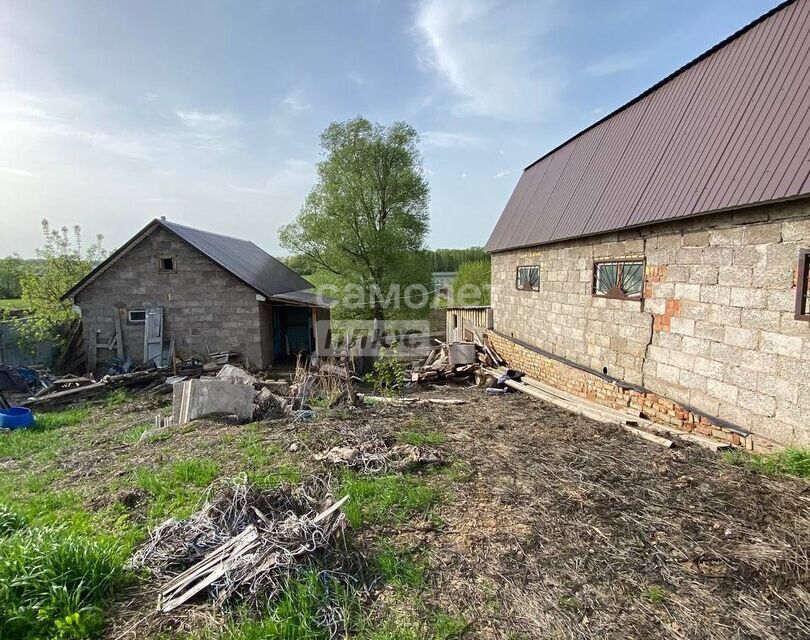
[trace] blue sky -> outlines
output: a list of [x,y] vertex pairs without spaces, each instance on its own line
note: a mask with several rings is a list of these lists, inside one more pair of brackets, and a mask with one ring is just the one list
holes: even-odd
[[408,120],[421,134],[425,169],[432,188],[430,247],[459,247],[484,244],[524,166],[772,7],[776,0],[651,1],[629,0],[481,0],[234,2],[0,1],[0,254],[32,255],[40,240],[39,222],[44,216],[57,226],[81,224],[87,237],[101,232],[112,249],[153,218],[163,214],[173,221],[250,239],[278,256],[277,227],[293,219],[313,182],[320,132],[332,121],[362,115],[381,123]]

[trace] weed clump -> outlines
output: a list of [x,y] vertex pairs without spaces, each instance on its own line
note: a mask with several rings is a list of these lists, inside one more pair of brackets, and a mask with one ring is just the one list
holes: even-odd
[[125,556],[119,544],[115,540],[84,535],[63,527],[38,527],[29,529],[22,528],[4,539],[0,545],[0,637],[22,640],[38,640],[42,638],[92,638],[101,631],[104,621],[102,606],[115,590],[127,580],[128,574],[124,567]]
[[758,454],[737,450],[728,451],[725,455],[725,459],[731,463],[740,466],[744,466],[769,475],[789,475],[807,479],[810,479],[810,448],[800,448],[796,447],[787,449],[771,454]]

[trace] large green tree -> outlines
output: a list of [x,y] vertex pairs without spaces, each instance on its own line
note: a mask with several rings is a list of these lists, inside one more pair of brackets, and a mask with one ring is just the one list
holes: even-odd
[[23,306],[32,312],[31,317],[18,321],[17,334],[22,346],[30,347],[39,341],[48,341],[61,345],[65,335],[65,330],[76,315],[69,300],[61,300],[62,295],[88,273],[106,254],[102,245],[103,237],[99,234],[92,245],[82,248],[81,228],[77,225],[70,231],[65,227],[53,230],[47,220],[42,220],[44,246],[36,251],[38,259],[24,264],[20,280]]
[[291,251],[305,256],[320,269],[321,279],[341,289],[361,287],[366,291],[381,292],[351,309],[343,308],[343,316],[384,318],[393,316],[391,308],[398,305],[391,292],[406,296],[411,304],[422,301],[427,308],[426,287],[408,289],[408,285],[430,285],[430,259],[423,246],[429,223],[429,188],[423,173],[417,133],[409,124],[398,122],[386,127],[359,117],[348,121],[333,123],[320,135],[324,158],[317,166],[317,180],[296,220],[282,228],[279,234],[282,245]]

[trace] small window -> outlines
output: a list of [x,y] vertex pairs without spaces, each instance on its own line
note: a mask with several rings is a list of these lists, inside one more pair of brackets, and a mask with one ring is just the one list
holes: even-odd
[[540,267],[536,265],[532,266],[521,266],[517,267],[516,278],[516,289],[524,291],[540,291]]
[[797,287],[795,317],[796,320],[805,320],[810,321],[810,249],[802,249],[799,254],[799,259],[797,277]]
[[145,323],[146,314],[144,309],[134,309],[128,311],[128,315],[127,319],[129,324],[141,324]]
[[642,296],[644,279],[644,262],[639,260],[617,260],[594,263],[594,272],[593,295],[621,299],[639,300]]
[[163,272],[170,272],[175,270],[175,262],[174,257],[160,257],[159,260],[159,270]]

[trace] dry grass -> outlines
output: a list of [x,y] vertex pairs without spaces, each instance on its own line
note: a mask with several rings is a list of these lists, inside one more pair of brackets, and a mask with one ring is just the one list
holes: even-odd
[[[65,520],[85,529],[114,533],[133,547],[167,517],[188,515],[202,497],[204,481],[243,473],[265,487],[325,472],[315,455],[330,448],[377,437],[388,442],[429,441],[449,463],[443,467],[365,477],[349,470],[336,475],[336,492],[348,488],[357,498],[347,510],[352,544],[368,557],[376,589],[365,602],[354,637],[367,638],[711,638],[810,638],[810,483],[737,465],[693,445],[668,451],[610,426],[601,425],[522,396],[490,397],[475,389],[448,387],[427,394],[467,400],[462,406],[381,406],[320,411],[311,423],[286,419],[240,426],[203,419],[152,440],[138,439],[165,399],[92,409],[86,421],[35,434],[30,443],[15,440],[0,459],[0,502],[22,510],[33,525]],[[182,609],[163,629],[175,637],[201,632],[207,637],[261,637],[239,633],[207,604]],[[118,595],[108,635],[127,634],[126,619],[154,607],[154,595],[146,582]],[[257,635],[271,628],[256,622]],[[412,553],[391,550],[418,550],[418,567]]]

